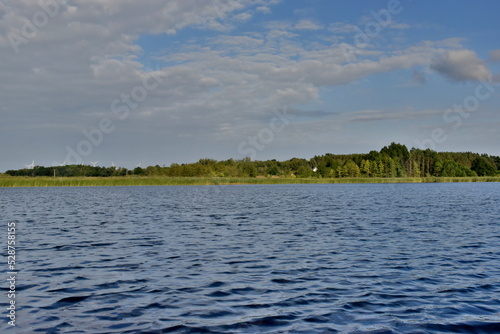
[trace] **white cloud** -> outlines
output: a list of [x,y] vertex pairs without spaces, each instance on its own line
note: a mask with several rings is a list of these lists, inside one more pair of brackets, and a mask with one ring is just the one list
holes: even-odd
[[493,50],[489,52],[490,60],[491,61],[496,62],[500,62],[500,50]]
[[357,32],[361,31],[359,27],[353,24],[350,24],[342,22],[336,22],[335,24],[334,22],[328,30],[336,34],[344,34]]
[[[215,23],[233,22],[228,13],[248,13],[249,4],[260,5],[272,2],[243,0],[228,2],[222,1],[202,2],[189,0],[164,2],[160,1],[147,2],[91,0],[87,2],[75,2],[60,8],[60,13],[26,45],[21,45],[19,56],[11,52],[1,69],[18,83],[9,83],[2,91],[3,101],[12,100],[10,106],[36,113],[40,105],[65,115],[68,109],[73,116],[65,119],[72,122],[83,111],[90,116],[95,109],[108,111],[111,102],[142,80],[148,72],[138,60],[144,51],[135,43],[140,33],[169,33],[190,25],[218,29]],[[209,41],[187,43],[177,51],[170,50],[161,59],[180,63],[159,70],[167,80],[159,89],[151,93],[141,107],[152,110],[143,115],[161,117],[187,117],[202,106],[207,114],[216,113],[225,117],[246,118],[250,115],[286,104],[307,103],[317,99],[321,87],[347,84],[372,74],[425,64],[437,52],[432,46],[403,50],[396,54],[370,53],[371,58],[345,65],[341,47],[335,45],[309,47],[295,39],[298,35],[291,32],[294,27],[304,29],[321,29],[313,21],[300,21],[294,25],[282,22],[269,23],[267,32],[260,34],[222,36]],[[31,12],[37,8],[27,1],[23,2],[25,12]],[[361,50],[358,56],[368,55],[370,50]],[[31,95],[34,99],[19,98],[25,94]],[[33,66],[36,75],[25,70]],[[11,50],[4,44],[4,54]],[[23,92],[18,89],[19,85],[26,87]],[[220,119],[214,117],[214,124]]]
[[434,117],[439,116],[444,114],[444,110],[417,110],[419,111],[411,110],[404,111],[382,110],[362,110],[349,113],[348,121],[353,122],[371,122],[375,121],[398,120],[406,120],[418,118],[423,118]]
[[271,13],[271,9],[269,7],[265,6],[261,6],[256,8],[257,12],[263,13],[265,14],[269,14]]
[[390,28],[394,29],[405,30],[410,29],[410,25],[409,24],[397,23],[392,22],[389,26]]
[[299,30],[318,30],[322,29],[322,26],[310,20],[300,20],[294,27],[294,29]]
[[491,79],[492,75],[490,71],[482,60],[478,58],[477,54],[471,50],[463,49],[461,50],[451,50],[447,51],[435,59],[431,65],[432,69],[449,79],[453,81],[470,81],[487,80]]

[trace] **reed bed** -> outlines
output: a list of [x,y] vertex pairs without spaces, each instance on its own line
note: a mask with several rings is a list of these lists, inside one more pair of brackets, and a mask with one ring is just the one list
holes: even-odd
[[201,185],[220,185],[243,184],[317,184],[340,183],[429,183],[452,182],[500,182],[500,177],[435,177],[413,178],[259,178],[189,177],[62,177],[58,178],[44,177],[22,177],[0,176],[0,187],[54,187],[65,186],[69,187],[88,186],[168,186]]

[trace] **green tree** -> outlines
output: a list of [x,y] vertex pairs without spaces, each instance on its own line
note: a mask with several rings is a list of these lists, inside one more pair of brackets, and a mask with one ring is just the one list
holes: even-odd
[[361,175],[365,176],[366,177],[370,177],[371,175],[371,164],[369,160],[362,160],[360,171],[361,171]]
[[373,150],[368,153],[368,154],[364,156],[364,159],[372,161],[379,160],[381,155],[380,154],[378,151]]
[[143,168],[139,167],[135,167],[133,171],[133,174],[137,175],[141,175],[145,173],[145,170]]
[[253,163],[249,162],[244,162],[241,167],[241,172],[242,170],[243,174],[242,176],[249,177],[256,177],[257,175],[257,169]]
[[336,173],[338,178],[340,178],[347,177],[348,173],[347,168],[346,166],[338,166],[337,169],[337,173]]
[[412,170],[413,172],[411,176],[416,177],[420,177],[421,175],[420,167],[418,162],[417,161],[413,161],[411,162],[413,166]]
[[386,167],[387,165],[386,172],[386,177],[392,178],[398,176],[397,171],[395,160],[390,157],[387,159]]
[[387,176],[386,171],[385,165],[383,161],[379,161],[378,164],[378,176],[381,177],[385,177]]
[[352,177],[359,177],[360,175],[360,169],[359,167],[354,161],[350,160],[348,160],[344,167],[347,175],[347,176]]
[[380,166],[378,162],[379,161],[372,161],[371,163],[371,167],[372,175],[375,177],[380,177],[381,175]]
[[300,166],[297,171],[296,176],[300,178],[307,178],[312,176],[312,169],[308,166]]
[[480,156],[473,160],[471,168],[474,171],[480,176],[493,176],[497,174],[497,170],[495,164],[485,157],[484,156]]
[[408,160],[410,155],[408,150],[406,146],[401,144],[398,144],[393,142],[388,146],[382,148],[380,152],[381,154],[385,154],[392,158],[397,158],[395,157],[401,158],[405,163],[407,159]]
[[278,167],[277,164],[271,164],[268,169],[267,172],[267,174],[275,176],[279,174],[279,172],[280,172]]
[[447,160],[442,163],[441,172],[441,176],[446,177],[460,177],[473,176],[477,176],[477,174],[473,171],[466,167],[454,161],[450,160]]

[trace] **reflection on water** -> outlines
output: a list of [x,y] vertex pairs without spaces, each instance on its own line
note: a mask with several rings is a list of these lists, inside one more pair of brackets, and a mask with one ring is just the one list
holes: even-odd
[[[332,333],[339,332],[362,333],[483,333],[500,332],[500,233],[499,184],[448,184],[338,185],[295,185],[196,187],[34,188],[0,189],[0,206],[5,226],[12,220],[17,220],[19,247],[18,306],[16,333]],[[10,329],[4,316],[1,332]],[[0,308],[6,309],[6,298],[2,298]]]

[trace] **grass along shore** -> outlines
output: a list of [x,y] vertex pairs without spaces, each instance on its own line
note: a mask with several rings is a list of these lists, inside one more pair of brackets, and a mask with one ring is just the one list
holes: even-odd
[[254,178],[210,177],[54,177],[22,177],[0,176],[0,187],[49,187],[66,186],[70,187],[79,186],[168,186],[191,185],[220,185],[243,184],[318,184],[341,183],[428,183],[451,182],[500,182],[500,177],[437,177],[405,178]]

